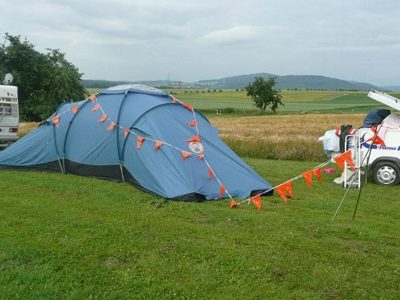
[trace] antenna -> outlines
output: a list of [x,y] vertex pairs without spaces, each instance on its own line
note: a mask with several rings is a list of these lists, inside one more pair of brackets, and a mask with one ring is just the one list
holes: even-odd
[[13,75],[11,73],[7,73],[5,76],[4,81],[3,79],[3,84],[6,85],[8,85],[12,83],[13,79]]

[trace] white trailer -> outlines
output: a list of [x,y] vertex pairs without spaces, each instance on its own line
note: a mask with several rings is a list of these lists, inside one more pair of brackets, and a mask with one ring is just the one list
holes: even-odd
[[19,114],[18,101],[18,90],[16,86],[4,85],[0,85],[0,146],[6,146],[10,143],[16,141],[18,138]]

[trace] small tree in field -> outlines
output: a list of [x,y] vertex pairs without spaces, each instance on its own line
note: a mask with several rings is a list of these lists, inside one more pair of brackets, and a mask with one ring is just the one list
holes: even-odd
[[281,100],[282,98],[281,94],[276,90],[274,88],[276,81],[276,77],[271,77],[267,79],[260,77],[256,77],[254,82],[250,83],[245,89],[247,92],[247,96],[251,96],[254,105],[262,111],[264,111],[269,107],[273,112],[277,111],[278,105],[284,105]]

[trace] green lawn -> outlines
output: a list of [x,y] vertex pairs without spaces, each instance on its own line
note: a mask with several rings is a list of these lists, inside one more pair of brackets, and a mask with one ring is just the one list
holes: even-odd
[[[364,113],[376,108],[382,108],[379,103],[367,97],[368,92],[332,91],[288,91],[284,90],[282,93],[284,106],[279,107],[278,112],[286,114],[289,113],[307,113],[311,112],[332,113]],[[214,115],[216,110],[223,110],[223,114],[252,115],[257,114],[258,110],[255,109],[249,97],[246,96],[246,92],[230,90],[225,90],[221,92],[217,91],[216,92],[204,90],[182,90],[174,89],[166,91],[174,93],[175,97],[182,101],[187,102],[196,108],[210,115]],[[96,93],[100,89],[89,89],[89,93]],[[400,97],[400,95],[391,93],[393,96]]]
[[[383,187],[372,184],[366,185],[356,221],[350,220],[357,192],[351,193],[335,223],[331,224],[330,220],[343,193],[343,188],[331,185],[332,175],[326,177],[322,185],[309,190],[301,180],[294,184],[295,200],[284,206],[276,196],[263,200],[263,208],[260,212],[246,205],[237,209],[228,209],[229,200],[200,203],[170,202],[161,206],[162,199],[141,192],[129,185],[70,175],[8,171],[0,171],[0,299],[115,298],[170,299],[278,299],[400,299],[400,271],[400,201],[398,195],[400,187]],[[314,166],[314,162],[274,161],[247,159],[248,163],[274,185]]]

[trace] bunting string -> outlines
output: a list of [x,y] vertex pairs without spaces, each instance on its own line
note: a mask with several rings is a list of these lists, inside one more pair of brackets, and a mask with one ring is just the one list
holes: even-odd
[[[97,121],[101,123],[109,122],[107,130],[112,131],[116,128],[122,129],[125,139],[130,134],[136,136],[136,147],[139,151],[145,141],[150,141],[154,143],[154,150],[158,151],[163,145],[179,151],[183,160],[187,159],[195,153],[200,161],[202,159],[207,167],[209,178],[217,181],[219,185],[219,194],[221,198],[226,195],[231,199],[229,207],[235,208],[244,203],[248,204],[252,203],[258,210],[261,209],[261,196],[266,194],[274,190],[280,195],[285,204],[287,201],[287,197],[293,199],[293,194],[292,185],[294,181],[303,178],[309,188],[313,186],[313,176],[316,176],[319,183],[322,184],[322,178],[321,169],[332,162],[332,160],[328,160],[307,171],[281,183],[239,202],[235,201],[231,194],[216,173],[214,169],[206,158],[204,147],[202,152],[196,153],[194,151],[188,151],[164,141],[147,136],[142,136],[134,130],[123,126],[109,117],[97,99],[97,94],[89,96],[86,100],[93,103],[92,112],[101,111],[101,116]],[[198,123],[195,111],[192,106],[181,101],[170,95],[172,103],[181,105],[186,109],[192,112],[193,119],[185,124],[194,129],[196,134],[185,141],[187,142],[201,142],[201,137]],[[352,150],[348,150],[333,159],[342,171],[346,163],[354,172],[355,166],[352,156]],[[77,113],[82,106],[74,105],[69,109],[62,112],[58,113],[51,118],[54,126],[58,127],[62,116],[68,112]],[[361,145],[371,140],[365,140]]]

